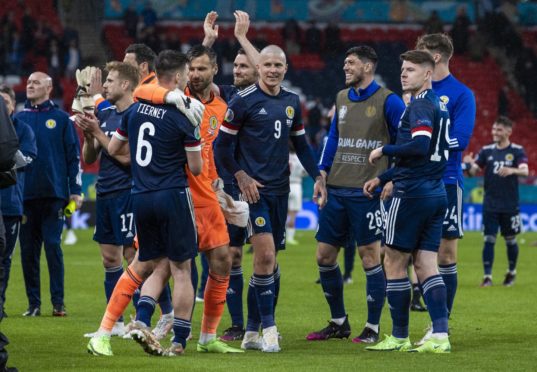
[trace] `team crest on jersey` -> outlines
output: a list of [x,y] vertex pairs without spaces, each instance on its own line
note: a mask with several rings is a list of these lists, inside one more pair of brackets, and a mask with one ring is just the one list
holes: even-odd
[[291,106],[287,106],[286,109],[286,114],[289,119],[293,119],[295,114],[295,111],[293,107]]
[[449,101],[449,97],[445,95],[443,95],[439,97],[441,102],[445,104],[446,105],[447,105]]
[[230,109],[228,108],[227,112],[226,110],[225,121],[230,122],[234,119],[234,112]]
[[266,222],[266,220],[262,217],[257,217],[255,220],[255,222],[256,226],[261,227],[265,226]]
[[218,121],[216,117],[217,116],[211,116],[209,119],[209,124],[208,133],[213,136],[218,126]]
[[375,116],[376,114],[376,109],[373,105],[367,107],[365,112],[366,116],[370,118]]
[[505,157],[506,161],[512,162],[514,159],[514,155],[510,153],[507,153]]
[[339,121],[344,120],[345,116],[346,116],[347,112],[348,109],[346,105],[342,105],[339,110]]
[[45,124],[48,129],[52,129],[56,127],[56,121],[52,119],[50,119],[46,121]]

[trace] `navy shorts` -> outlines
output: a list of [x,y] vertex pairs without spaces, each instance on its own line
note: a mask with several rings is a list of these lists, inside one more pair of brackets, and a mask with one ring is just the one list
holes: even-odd
[[463,189],[457,184],[445,184],[448,205],[444,217],[442,233],[442,238],[449,239],[459,239],[463,237],[462,218],[462,197]]
[[496,236],[499,229],[502,236],[507,237],[516,235],[521,232],[521,221],[520,216],[518,212],[506,213],[497,212],[493,212],[483,211],[483,223],[484,235]]
[[194,209],[190,192],[188,188],[175,188],[171,189],[135,194],[132,195],[133,208],[139,247],[139,261],[145,261],[165,257],[172,261],[183,262],[196,256],[198,248]]
[[434,197],[412,198],[405,198],[393,197],[391,205],[388,213],[386,229],[386,245],[395,249],[410,253],[414,250],[419,249],[428,251],[437,252],[439,247],[442,234],[442,225],[445,212],[447,205],[447,200],[446,196],[436,196]]
[[133,239],[136,234],[134,223],[134,216],[132,208],[131,193],[130,189],[120,191],[109,193],[102,196],[98,196],[96,202],[96,223],[93,240],[101,244],[108,244],[120,246],[133,246]]
[[288,195],[267,195],[261,194],[260,199],[257,203],[249,204],[249,219],[247,227],[247,233],[248,237],[261,233],[272,233],[276,250],[285,250],[285,237],[288,200]]
[[382,217],[382,235],[381,244],[385,246],[386,240],[386,234],[387,220],[388,212],[390,208],[392,201],[392,197],[391,197],[386,200],[381,200],[380,204],[380,208]]
[[[247,236],[246,228],[244,228],[228,223],[227,225],[230,242],[230,247],[241,247],[245,244]],[[230,184],[224,184],[224,191],[229,195],[235,200],[240,200],[239,197],[240,192],[237,185]]]
[[354,237],[358,246],[363,246],[382,239],[382,215],[380,209],[380,199],[378,195],[371,199],[366,197],[350,196],[341,196],[335,195],[329,192],[327,203],[320,211],[318,230],[316,236],[317,241],[337,247],[345,246],[350,236]]

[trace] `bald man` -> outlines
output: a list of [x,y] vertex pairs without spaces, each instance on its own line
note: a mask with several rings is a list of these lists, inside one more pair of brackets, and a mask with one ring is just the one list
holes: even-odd
[[[298,95],[281,86],[287,69],[286,57],[282,49],[275,45],[269,45],[261,51],[256,67],[259,74],[259,82],[241,91],[230,101],[225,120],[221,127],[216,145],[216,156],[222,164],[235,178],[243,199],[249,203],[250,211],[250,220],[248,226],[248,234],[254,248],[254,273],[250,281],[248,297],[248,318],[246,331],[241,347],[245,349],[257,349],[266,352],[279,352],[278,333],[274,319],[274,308],[279,290],[279,271],[276,261],[276,251],[285,249],[285,227],[289,189],[289,153],[288,140],[292,141],[300,161],[311,177],[315,179],[314,196],[321,206],[326,199],[326,188],[305,138],[305,131],[302,123],[300,103]],[[264,330],[260,338],[260,326]]]
[[41,248],[44,244],[49,273],[52,308],[52,315],[58,317],[66,316],[64,301],[64,272],[63,255],[61,247],[61,234],[64,222],[64,208],[71,199],[80,207],[82,202],[81,193],[81,175],[79,155],[80,151],[78,139],[73,125],[67,113],[61,110],[50,98],[53,84],[51,79],[47,74],[40,72],[33,72],[28,79],[26,90],[27,97],[24,110],[14,117],[29,124],[35,134],[37,147],[37,158],[27,167],[24,194],[23,217],[20,235],[21,256],[23,272],[29,306],[22,316],[37,316],[41,315],[40,280],[40,264]]

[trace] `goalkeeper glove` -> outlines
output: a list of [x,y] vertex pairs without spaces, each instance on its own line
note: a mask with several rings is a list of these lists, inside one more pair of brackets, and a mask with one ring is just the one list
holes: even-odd
[[75,96],[73,100],[72,107],[73,112],[82,113],[93,113],[95,109],[95,104],[93,98],[89,95],[88,91],[90,83],[91,76],[96,67],[88,66],[82,70],[76,69],[76,79],[78,84]]
[[228,223],[241,227],[246,227],[248,222],[249,216],[249,208],[248,203],[242,201],[238,201],[234,200],[231,196],[224,192],[223,187],[223,180],[219,178],[213,182],[213,189],[215,192],[225,218]]
[[186,96],[184,93],[177,89],[168,92],[165,99],[166,103],[175,105],[188,119],[193,126],[196,127],[200,125],[203,114],[205,108],[203,104],[199,101],[191,97]]

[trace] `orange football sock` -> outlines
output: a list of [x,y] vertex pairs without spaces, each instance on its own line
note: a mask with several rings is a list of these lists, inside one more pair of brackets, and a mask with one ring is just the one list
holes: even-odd
[[130,302],[135,291],[143,282],[142,278],[132,270],[130,266],[129,266],[119,279],[114,289],[101,322],[100,329],[110,332],[116,322],[120,317]]
[[201,330],[202,333],[211,334],[215,334],[223,314],[226,300],[226,293],[229,283],[229,276],[220,276],[210,272],[209,273],[204,294],[204,306]]

